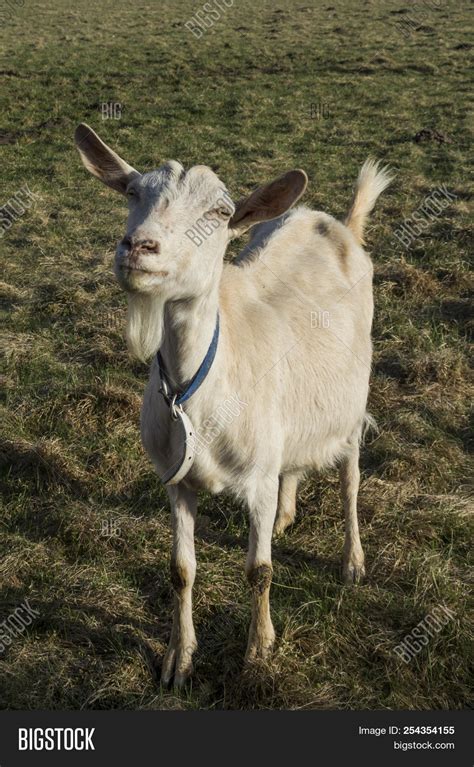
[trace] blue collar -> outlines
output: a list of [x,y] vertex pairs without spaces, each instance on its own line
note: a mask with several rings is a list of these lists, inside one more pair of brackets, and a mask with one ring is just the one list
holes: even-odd
[[157,352],[157,359],[158,367],[161,383],[161,387],[160,391],[168,402],[178,406],[185,402],[194,394],[204,381],[213,363],[216,354],[219,336],[219,314],[218,312],[214,333],[208,350],[199,368],[183,392],[173,392],[162,356],[159,349]]

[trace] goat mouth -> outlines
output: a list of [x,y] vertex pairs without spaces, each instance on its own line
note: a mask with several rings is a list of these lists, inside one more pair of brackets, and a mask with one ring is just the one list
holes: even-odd
[[168,272],[161,270],[151,270],[137,265],[129,264],[124,264],[120,267],[123,271],[130,272],[140,272],[145,274],[149,274],[155,276],[164,277],[168,276]]

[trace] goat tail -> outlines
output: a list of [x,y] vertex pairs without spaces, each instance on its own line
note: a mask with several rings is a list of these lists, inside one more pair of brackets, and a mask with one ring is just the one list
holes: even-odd
[[392,181],[393,177],[390,173],[388,167],[380,167],[379,162],[369,158],[365,162],[360,170],[356,185],[355,192],[352,205],[345,221],[346,226],[350,229],[359,243],[364,244],[363,234],[367,218],[373,208],[378,197]]

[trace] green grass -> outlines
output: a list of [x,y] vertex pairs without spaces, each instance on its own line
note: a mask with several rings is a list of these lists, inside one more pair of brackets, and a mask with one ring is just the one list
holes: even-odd
[[[0,657],[0,707],[8,708],[458,708],[467,706],[470,627],[468,613],[469,504],[467,499],[469,386],[467,344],[469,330],[468,211],[468,3],[447,2],[426,10],[427,17],[408,38],[395,25],[408,5],[414,17],[419,4],[396,2],[239,1],[198,41],[182,25],[201,5],[191,0],[74,2],[28,0],[4,26],[2,204],[27,182],[39,200],[1,239],[6,366],[2,432],[4,503],[0,519],[1,616],[6,617],[26,598],[41,615]],[[168,576],[170,536],[165,496],[140,445],[137,419],[148,369],[128,359],[123,338],[125,299],[112,277],[113,247],[123,232],[125,203],[87,176],[73,146],[73,128],[84,119],[138,169],[149,169],[172,157],[188,166],[205,162],[218,172],[235,197],[291,167],[304,167],[311,179],[305,202],[339,216],[345,214],[358,168],[369,154],[384,160],[398,172],[395,184],[380,199],[367,234],[375,266],[374,368],[369,406],[381,427],[363,449],[360,521],[368,568],[366,583],[356,590],[342,587],[339,572],[343,527],[336,472],[308,479],[300,491],[297,524],[275,544],[272,607],[278,641],[269,667],[251,673],[241,670],[251,606],[243,572],[248,524],[242,511],[228,497],[202,498],[197,536],[198,573],[195,589],[195,617],[199,646],[193,687],[182,694],[161,690],[156,679],[170,630],[171,592]],[[440,183],[458,197],[407,251],[395,240],[394,231]],[[406,666],[392,649],[439,603],[453,610],[456,617]],[[122,119],[102,121],[100,103],[121,102]],[[441,132],[449,141],[414,141],[423,127]],[[326,106],[323,119],[310,119],[312,102]],[[117,535],[102,535],[103,524],[117,524]]]

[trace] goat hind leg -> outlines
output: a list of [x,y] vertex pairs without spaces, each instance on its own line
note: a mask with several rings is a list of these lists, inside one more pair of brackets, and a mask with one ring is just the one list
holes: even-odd
[[351,445],[350,450],[341,463],[340,470],[341,492],[344,506],[345,524],[345,539],[343,559],[343,578],[346,584],[358,583],[365,576],[364,559],[364,554],[360,540],[357,511],[357,498],[360,480],[359,461],[359,443],[356,439]]
[[296,497],[298,482],[300,478],[298,474],[287,474],[280,476],[279,481],[278,504],[275,524],[274,529],[274,535],[279,536],[294,522],[296,513]]

